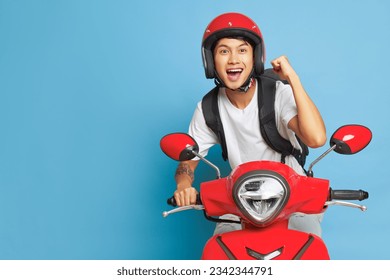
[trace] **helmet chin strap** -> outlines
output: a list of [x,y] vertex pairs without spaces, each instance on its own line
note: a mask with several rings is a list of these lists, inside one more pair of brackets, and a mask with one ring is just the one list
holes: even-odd
[[244,83],[244,84],[239,87],[240,88],[234,89],[230,88],[226,86],[220,78],[217,72],[215,70],[215,76],[214,83],[219,87],[224,87],[229,89],[233,91],[237,91],[240,92],[245,93],[249,90],[253,83],[253,76],[254,70],[253,68],[248,78]]

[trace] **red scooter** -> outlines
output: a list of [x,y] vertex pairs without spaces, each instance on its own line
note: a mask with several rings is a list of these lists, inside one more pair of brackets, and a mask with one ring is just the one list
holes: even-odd
[[[322,213],[331,205],[338,205],[354,207],[365,211],[367,207],[344,200],[363,200],[368,198],[368,193],[361,190],[332,190],[327,179],[314,178],[312,169],[315,164],[330,152],[334,151],[343,154],[354,154],[365,148],[371,140],[372,134],[368,128],[360,125],[347,125],[339,128],[332,136],[330,142],[330,148],[311,164],[307,172],[308,176],[299,175],[291,168],[283,163],[268,161],[255,161],[242,164],[235,168],[228,177],[221,178],[219,168],[198,154],[199,148],[193,137],[183,133],[168,134],[161,139],[160,145],[164,153],[173,159],[183,161],[198,157],[216,170],[217,179],[201,183],[199,204],[181,207],[163,213],[164,217],[176,212],[191,209],[204,210],[206,217],[214,221],[222,221],[215,217],[227,214],[237,215],[241,219],[242,229],[212,236],[205,245],[201,259],[209,259],[218,260],[229,259],[248,260],[252,259],[267,260],[290,260],[294,259],[307,260],[316,260],[329,259],[328,249],[321,238],[313,234],[288,229],[288,219],[295,212],[310,214]],[[175,205],[174,198],[170,198],[167,203]]]

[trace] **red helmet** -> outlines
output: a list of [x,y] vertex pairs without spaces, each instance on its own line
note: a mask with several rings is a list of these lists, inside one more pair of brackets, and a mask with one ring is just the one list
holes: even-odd
[[210,22],[205,31],[202,42],[202,53],[203,63],[205,70],[206,78],[215,78],[215,74],[213,54],[213,48],[219,39],[229,37],[241,37],[253,44],[254,50],[254,59],[255,63],[254,68],[254,75],[258,76],[262,74],[264,70],[265,51],[262,34],[256,23],[248,17],[239,13],[226,13],[218,16]]

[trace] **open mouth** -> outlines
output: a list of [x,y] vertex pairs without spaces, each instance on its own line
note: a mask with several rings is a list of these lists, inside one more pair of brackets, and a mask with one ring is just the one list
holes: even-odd
[[243,69],[241,68],[237,68],[233,69],[229,69],[226,71],[228,78],[232,81],[236,81],[240,76],[243,71]]

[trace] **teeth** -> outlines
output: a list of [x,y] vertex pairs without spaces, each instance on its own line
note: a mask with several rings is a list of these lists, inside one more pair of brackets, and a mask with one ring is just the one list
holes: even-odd
[[229,73],[241,73],[242,71],[242,69],[230,69],[226,71]]

